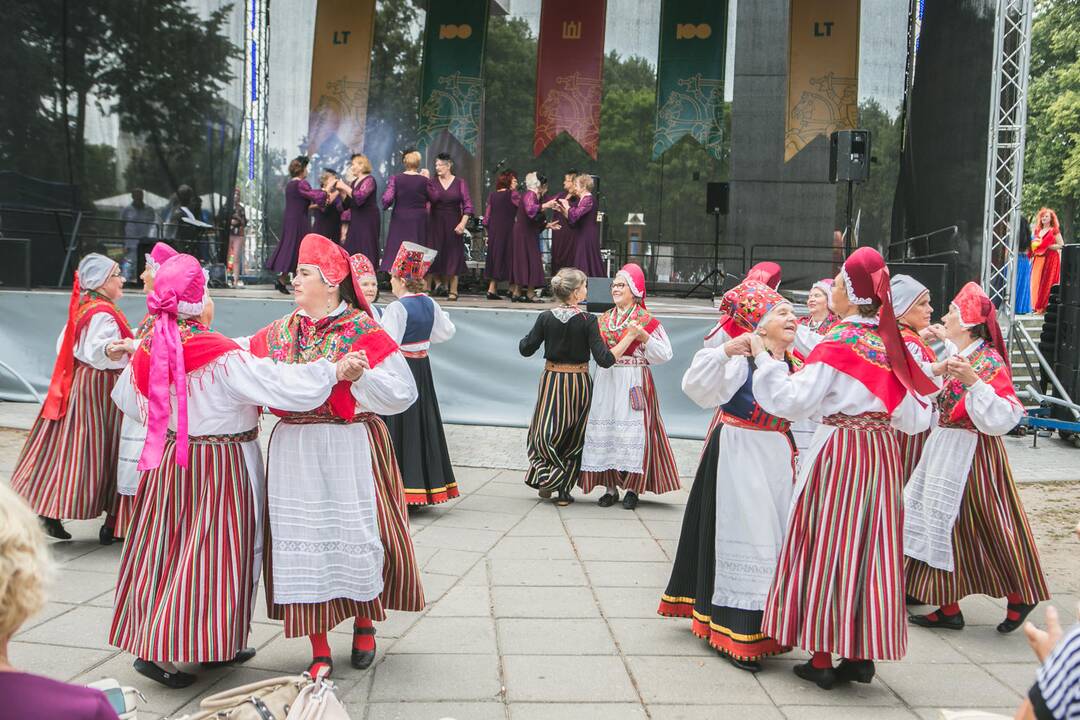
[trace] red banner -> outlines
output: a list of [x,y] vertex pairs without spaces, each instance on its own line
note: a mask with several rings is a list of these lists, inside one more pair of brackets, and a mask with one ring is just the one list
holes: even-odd
[[538,155],[562,132],[568,132],[594,160],[598,156],[606,6],[606,0],[542,0],[537,68],[534,156]]

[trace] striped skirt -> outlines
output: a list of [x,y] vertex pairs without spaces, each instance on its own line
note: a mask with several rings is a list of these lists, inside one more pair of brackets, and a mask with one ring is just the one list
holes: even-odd
[[246,644],[252,612],[254,583],[255,511],[251,483],[240,440],[252,439],[255,435],[225,436],[206,441],[191,437],[189,468],[177,466],[174,440],[167,440],[159,468],[145,473],[134,506],[130,533],[123,548],[114,606],[110,643],[140,658],[152,661],[189,662],[230,661]]
[[587,494],[597,487],[616,486],[624,490],[634,492],[639,495],[649,492],[657,494],[678,490],[680,486],[678,470],[659,408],[659,402],[650,368],[642,367],[642,387],[645,400],[643,419],[645,426],[645,443],[642,473],[626,472],[615,469],[581,472],[578,483],[583,493]]
[[592,392],[592,382],[588,372],[565,372],[545,370],[541,377],[537,402],[528,435],[528,451],[529,467],[525,480],[526,485],[540,490],[569,491],[577,480],[580,470],[586,428]]
[[77,360],[66,414],[56,421],[38,416],[23,447],[10,480],[11,487],[41,516],[60,519],[91,519],[112,511],[116,500],[116,472],[122,415],[110,396],[120,371],[97,370]]
[[901,464],[896,439],[885,421],[875,428],[836,427],[809,469],[803,492],[794,500],[786,541],[778,562],[776,576],[766,602],[761,630],[782,644],[812,651],[833,653],[849,659],[901,659],[906,652],[907,630],[903,585]]
[[905,486],[910,479],[921,457],[926,441],[930,434],[930,430],[912,435],[893,429],[899,446],[902,469],[902,476]]
[[418,612],[424,609],[425,603],[420,571],[409,532],[407,508],[402,483],[391,439],[384,422],[377,417],[365,423],[368,431],[375,483],[379,532],[384,547],[383,570],[383,591],[377,598],[367,601],[338,598],[320,603],[290,604],[275,604],[273,598],[273,575],[270,530],[270,523],[266,522],[266,534],[264,560],[264,582],[266,590],[268,617],[284,622],[285,635],[290,638],[328,632],[345,620],[361,616],[378,622],[386,619],[386,610]]
[[1040,562],[1037,548],[1015,485],[1002,438],[980,434],[957,518],[952,532],[954,573],[934,568],[921,561],[905,558],[907,593],[927,603],[939,606],[958,602],[968,595],[981,594],[999,598],[1011,593],[1021,594],[1024,603],[1032,604],[1047,600],[1050,596]]

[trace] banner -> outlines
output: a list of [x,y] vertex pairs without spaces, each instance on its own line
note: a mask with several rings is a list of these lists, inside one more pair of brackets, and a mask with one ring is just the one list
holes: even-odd
[[594,160],[597,156],[599,140],[606,5],[606,0],[543,0],[541,9],[537,69],[534,156],[538,155],[562,132],[568,132]]
[[686,135],[690,135],[716,158],[720,160],[723,144],[723,93],[728,0],[663,0],[661,12],[659,54],[657,78],[657,109],[653,151],[653,159],[659,157]]
[[472,156],[478,156],[481,132],[483,95],[482,72],[490,0],[434,0],[428,4],[423,52],[422,79],[419,116],[419,142],[421,149],[427,149],[444,130],[453,135]]
[[785,145],[785,163],[819,135],[827,136],[839,129],[854,129],[858,121],[858,72],[860,0],[791,0],[789,74]]
[[351,152],[359,152],[363,145],[369,89],[375,0],[318,0],[314,34],[311,74],[308,137],[308,153],[332,154],[339,143]]

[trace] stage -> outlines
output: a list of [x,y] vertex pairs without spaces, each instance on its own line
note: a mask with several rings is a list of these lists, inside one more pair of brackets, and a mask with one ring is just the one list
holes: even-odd
[[[432,349],[431,360],[444,421],[452,423],[520,427],[528,427],[533,410],[537,384],[544,363],[540,352],[531,358],[521,358],[517,345],[549,302],[527,304],[463,295],[457,302],[439,301],[458,328],[454,339]],[[63,327],[70,295],[68,291],[34,290],[30,291],[0,291],[0,362],[10,367],[42,394],[47,387],[55,359],[57,337]],[[653,370],[667,432],[673,437],[702,439],[712,414],[695,406],[680,390],[681,377],[718,315],[710,300],[695,298],[649,297],[649,308],[660,318],[674,348],[674,360]],[[215,328],[230,336],[246,336],[293,309],[292,299],[265,285],[235,290],[212,290],[216,308]],[[35,399],[11,373],[0,366],[0,398],[27,401]],[[145,294],[136,290],[127,290],[119,305],[133,326],[145,315]]]

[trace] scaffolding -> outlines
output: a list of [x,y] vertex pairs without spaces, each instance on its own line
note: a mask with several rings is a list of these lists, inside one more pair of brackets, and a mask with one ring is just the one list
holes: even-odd
[[247,210],[248,225],[246,230],[244,260],[245,275],[259,268],[267,255],[267,238],[265,178],[267,152],[268,72],[269,46],[269,0],[247,0],[245,22],[245,84],[247,96],[242,133],[242,149],[238,171],[241,200]]
[[1011,331],[1015,314],[1015,284],[1023,175],[1028,78],[1029,73],[1033,0],[998,0],[994,34],[994,64],[989,124],[982,252],[982,286],[1004,316],[1001,326],[1009,329],[1009,343],[1013,340]]

